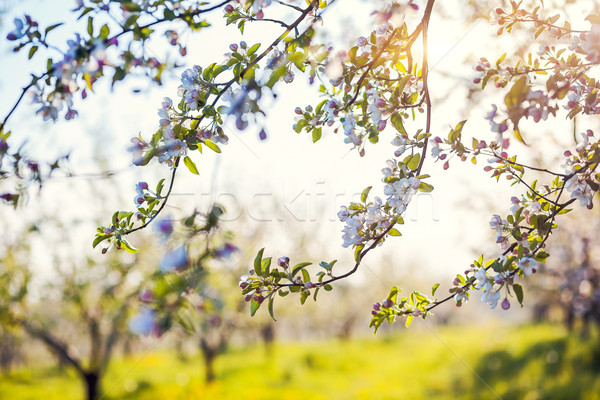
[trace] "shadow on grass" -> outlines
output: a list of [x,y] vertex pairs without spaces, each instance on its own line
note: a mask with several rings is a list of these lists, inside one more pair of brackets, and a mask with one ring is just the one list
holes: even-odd
[[[457,382],[453,387],[462,388],[455,391],[456,398],[491,399],[499,397],[503,399],[577,399],[585,397],[591,385],[597,380],[600,369],[600,342],[596,340],[582,341],[573,336],[539,342],[518,353],[501,350],[490,351],[480,356],[476,364],[471,382]],[[465,386],[474,388],[466,396]]]

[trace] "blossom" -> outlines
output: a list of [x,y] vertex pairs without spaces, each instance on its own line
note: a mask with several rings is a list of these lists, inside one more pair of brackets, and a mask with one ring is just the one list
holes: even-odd
[[185,246],[181,246],[177,248],[166,253],[160,263],[159,268],[160,272],[171,272],[174,270],[180,270],[187,266],[188,262],[187,255],[187,250]]
[[482,289],[487,283],[488,285],[487,277],[487,273],[485,268],[481,268],[476,271],[475,272],[475,278],[476,278],[478,282],[474,287],[478,290]]
[[132,163],[135,165],[141,165],[143,161],[143,153],[144,149],[149,145],[140,138],[135,137],[131,139],[132,144],[127,150],[131,152],[133,158]]
[[144,182],[139,182],[135,185],[135,189],[137,194],[142,196],[144,195],[144,191],[149,190],[149,186],[148,183]]
[[492,292],[492,288],[490,284],[489,289],[485,291],[481,298],[482,302],[490,304],[491,309],[493,309],[496,307],[499,300],[501,296],[499,291]]
[[375,223],[382,221],[385,217],[381,210],[382,202],[381,198],[376,197],[374,203],[367,205],[367,212],[365,216],[365,223],[369,226]]
[[429,142],[431,146],[431,153],[432,157],[436,159],[440,158],[441,148],[440,150],[440,145],[442,142],[441,138],[437,137],[429,139]]
[[381,171],[384,176],[384,179],[394,175],[396,170],[397,166],[396,162],[393,160],[388,160],[386,161],[387,167],[382,169]]
[[420,180],[414,177],[409,178],[403,178],[397,181],[387,184],[384,188],[384,194],[388,196],[387,202],[393,207],[396,208],[396,212],[400,213],[404,212],[413,195],[415,194],[420,183]]
[[24,29],[25,25],[23,21],[19,18],[14,18],[15,29],[9,33],[7,36],[7,39],[12,41],[17,40],[21,38],[26,35],[26,30]]
[[156,231],[163,240],[165,240],[170,236],[173,231],[173,227],[172,220],[167,216],[157,221],[154,226]]
[[215,252],[215,257],[220,258],[228,258],[232,255],[231,254],[239,250],[237,247],[230,243],[225,243],[220,249]]
[[287,268],[289,265],[290,260],[289,257],[285,256],[281,257],[280,257],[277,262],[277,265],[284,268]]
[[347,207],[345,206],[341,206],[340,210],[337,214],[337,215],[341,222],[344,222],[349,216],[349,212]]
[[528,276],[535,272],[536,270],[535,268],[537,264],[536,260],[530,257],[523,257],[519,262],[518,268],[519,267],[524,273],[524,274]]
[[342,231],[345,234],[342,236],[343,242],[343,247],[348,247],[352,245],[356,245],[362,242],[363,238],[359,233],[363,229],[363,225],[364,221],[362,216],[359,215],[355,215],[346,219],[346,225]]
[[135,316],[130,319],[128,325],[131,332],[138,335],[145,335],[150,333],[153,331],[155,324],[154,317],[155,319],[155,314],[153,310],[146,307],[142,307]]
[[353,113],[348,113],[345,117],[342,122],[344,130],[344,134],[347,136],[344,141],[346,143],[351,143],[355,146],[359,146],[362,142],[361,138],[360,138],[355,134],[356,120]]
[[505,221],[504,222],[500,216],[501,215],[494,214],[491,219],[489,223],[491,228],[496,230],[497,231],[502,232]]
[[391,144],[397,147],[399,147],[395,150],[394,155],[395,157],[399,157],[405,152],[406,148],[407,140],[404,136],[398,135],[392,140]]

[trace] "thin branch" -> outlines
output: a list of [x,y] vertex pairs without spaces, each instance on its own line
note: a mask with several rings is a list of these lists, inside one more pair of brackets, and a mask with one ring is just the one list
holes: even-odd
[[43,78],[51,72],[51,70],[50,70],[45,73],[39,77],[34,78],[34,80],[29,84],[23,88],[21,93],[17,100],[0,125],[0,132],[2,132],[7,122],[10,117],[15,111],[23,99],[26,93],[29,89],[35,85],[35,81],[43,79]]
[[275,2],[284,6],[286,6],[300,12],[301,12],[305,11],[301,8],[292,4],[289,4],[284,2],[280,0],[274,0]]
[[143,229],[146,227],[159,215],[166,205],[169,197],[172,191],[175,178],[180,158],[178,157],[175,161],[170,183],[168,190],[166,194],[163,198],[163,201],[155,214],[147,221],[142,225],[133,229],[123,232],[123,235],[128,235],[132,233]]
[[24,319],[20,319],[19,323],[27,333],[45,343],[47,347],[61,359],[72,366],[79,374],[83,375],[87,374],[85,370],[82,366],[79,361],[74,358],[68,351],[68,346],[60,341],[45,330],[34,326]]
[[375,64],[386,50],[387,47],[390,43],[398,31],[398,29],[396,29],[390,33],[390,35],[386,41],[382,46],[379,52],[373,57],[372,61],[365,65],[367,68],[365,72],[361,75],[356,84],[356,91],[354,95],[351,99],[340,111],[344,111],[348,109],[357,99],[359,95],[362,84],[374,66]]
[[[321,282],[315,283],[316,286],[321,287],[338,280],[343,279],[353,274],[357,271],[364,256],[377,246],[381,241],[388,233],[394,227],[395,223],[391,223],[389,227],[384,230],[380,235],[376,236],[372,244],[367,248],[362,250],[356,262],[354,267],[349,271],[341,275],[333,277],[329,279]],[[276,288],[272,292],[272,293],[276,292],[279,288],[285,287],[302,286],[304,284],[290,283],[285,284],[278,284]]]
[[[436,0],[428,0],[422,21],[423,27],[422,26],[423,46],[423,65],[422,69],[423,79],[423,88],[426,107],[426,123],[425,132],[430,134],[431,126],[432,108],[428,84],[428,30],[429,22],[435,1]],[[415,173],[418,177],[420,175],[424,162],[427,156],[428,141],[425,137],[424,145],[422,150],[420,162]]]
[[[239,79],[243,78],[245,74],[276,47],[291,31],[297,27],[316,6],[318,6],[319,0],[313,0],[306,9],[302,10],[302,14],[291,24],[286,29],[282,34],[273,41],[269,47],[247,65],[241,72]],[[234,77],[226,83],[216,96],[211,105],[215,106],[224,93],[236,82],[236,78]],[[204,114],[198,118],[192,118],[197,119],[200,123],[204,118]]]

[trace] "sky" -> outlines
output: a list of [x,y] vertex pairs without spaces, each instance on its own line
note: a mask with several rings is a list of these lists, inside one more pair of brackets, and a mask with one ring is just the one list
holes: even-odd
[[[265,122],[268,139],[260,141],[257,128],[238,133],[229,120],[224,128],[231,140],[220,155],[205,152],[191,155],[200,172],[199,178],[181,170],[176,181],[172,202],[167,210],[173,216],[204,208],[214,200],[225,204],[230,211],[227,226],[243,235],[259,226],[266,228],[266,251],[276,257],[294,253],[300,232],[316,239],[307,246],[312,261],[340,259],[340,264],[352,268],[352,251],[341,247],[341,222],[335,217],[340,206],[357,199],[364,188],[373,184],[373,194],[382,195],[381,170],[395,149],[389,145],[394,135],[388,128],[378,146],[369,146],[363,158],[343,143],[343,135],[326,132],[318,143],[313,144],[308,135],[293,133],[293,108],[319,103],[301,75],[292,84],[278,88],[278,101],[268,106],[269,118]],[[30,154],[42,157],[72,150],[72,167],[78,174],[99,171],[93,154],[100,154],[113,170],[122,171],[116,184],[96,180],[62,179],[47,184],[40,195],[32,196],[28,205],[17,211],[3,210],[1,215],[8,221],[39,218],[43,214],[88,221],[74,230],[74,249],[87,253],[93,238],[93,221],[107,221],[115,209],[134,210],[134,183],[142,179],[152,184],[170,174],[167,167],[134,168],[126,148],[138,131],[147,139],[158,126],[157,110],[164,96],[175,98],[181,69],[167,77],[161,88],[140,79],[118,86],[112,91],[102,83],[88,99],[77,104],[81,117],[71,122],[42,123],[41,118],[32,118],[33,107],[26,102],[20,106],[8,127],[17,135],[28,134]],[[364,261],[371,274],[384,276],[382,268],[416,271],[418,283],[432,278],[447,285],[484,250],[492,257],[498,251],[488,221],[493,213],[506,213],[510,206],[510,196],[520,192],[504,182],[497,184],[482,171],[483,166],[462,165],[455,161],[447,172],[429,160],[424,167],[436,189],[432,193],[416,196],[407,212],[401,238],[391,238]],[[464,26],[458,13],[433,17],[430,36],[431,86],[435,87],[433,133],[442,137],[459,121],[469,118],[465,134],[488,140],[493,137],[482,117],[499,97],[492,93],[479,104],[464,106],[468,83],[474,75],[471,65],[462,62],[470,56],[484,54],[492,61],[501,55],[500,42],[491,40],[496,29],[484,20]],[[43,56],[27,62],[24,54],[13,54],[5,40],[0,45],[0,91],[0,115],[10,109],[22,86],[28,83],[28,74],[40,72],[45,62]],[[188,56],[183,60],[187,66],[221,61],[229,43],[241,40],[238,34],[218,27],[188,36]],[[0,29],[2,38],[12,27],[12,17],[28,13],[39,19],[41,26],[61,21],[75,2],[26,0],[11,6]],[[367,33],[368,18],[354,18],[352,13],[365,15],[365,2],[356,1],[354,7],[339,7],[326,18],[327,27],[334,27],[330,38],[342,41],[356,32]],[[281,28],[267,28],[263,24],[256,28],[248,27],[245,40],[250,43],[276,36]],[[67,40],[78,26],[72,22],[54,31],[57,44]],[[149,49],[162,58],[170,49],[155,41]],[[392,267],[379,265],[383,259],[394,260]],[[50,262],[41,255],[39,265],[44,266]],[[420,127],[418,121],[408,126],[415,129]],[[358,274],[354,281],[359,282],[365,275]],[[411,290],[410,282],[399,283]],[[533,136],[534,143],[544,138]],[[429,287],[419,287],[426,293]]]

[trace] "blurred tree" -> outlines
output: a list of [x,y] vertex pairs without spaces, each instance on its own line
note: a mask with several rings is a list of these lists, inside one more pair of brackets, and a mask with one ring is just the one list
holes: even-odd
[[543,272],[532,284],[541,295],[536,299],[533,311],[534,320],[562,320],[569,330],[573,330],[578,320],[581,322],[583,335],[588,337],[590,323],[600,324],[600,247],[595,239],[600,228],[600,221],[595,210],[593,217],[584,221],[574,218],[569,219],[563,226],[561,230],[555,233],[553,242],[549,247],[551,252],[555,255],[545,266]]
[[140,272],[145,269],[139,256],[126,261],[122,255],[113,255],[99,263],[89,258],[84,265],[74,264],[70,265],[56,258],[56,277],[39,287],[32,286],[32,271],[36,267],[25,258],[15,254],[22,253],[24,240],[8,246],[6,253],[2,258],[2,284],[0,288],[0,317],[5,328],[10,326],[21,327],[32,339],[39,340],[64,365],[73,369],[84,384],[87,400],[99,399],[101,381],[118,342],[128,334],[127,323],[131,306],[138,294],[142,282]]

